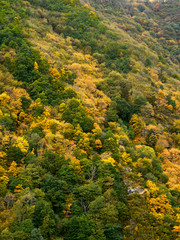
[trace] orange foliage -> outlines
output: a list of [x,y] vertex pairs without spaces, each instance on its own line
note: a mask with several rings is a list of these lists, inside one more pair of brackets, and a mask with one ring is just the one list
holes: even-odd
[[97,149],[102,148],[102,143],[100,139],[98,139],[95,141],[96,147],[97,148],[99,148]]
[[17,167],[17,163],[14,161],[13,161],[10,166],[8,172],[9,174],[15,176],[13,177],[17,177],[17,176],[19,173],[21,169],[20,167]]
[[161,195],[156,198],[150,198],[148,201],[148,202],[150,209],[155,216],[159,218],[163,218],[165,216],[163,215],[169,214],[173,214],[173,210],[171,204],[170,206],[169,201],[166,196],[167,195]]
[[15,193],[19,193],[24,190],[22,186],[22,184],[18,184],[15,189],[14,191]]

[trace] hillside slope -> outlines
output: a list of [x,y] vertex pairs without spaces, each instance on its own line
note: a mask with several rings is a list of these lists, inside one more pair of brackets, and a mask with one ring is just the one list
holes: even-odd
[[180,113],[179,22],[179,4],[176,0],[164,3],[144,3],[112,1],[85,1],[81,3],[77,0],[30,0],[26,1],[0,0],[0,153],[0,239],[25,240],[45,239],[68,240],[116,240],[153,239],[172,240],[180,238],[180,204],[179,166],[180,162]]

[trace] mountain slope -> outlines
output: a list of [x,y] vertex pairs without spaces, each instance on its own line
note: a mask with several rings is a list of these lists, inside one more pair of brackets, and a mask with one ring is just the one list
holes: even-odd
[[[180,156],[179,143],[180,84],[178,34],[179,29],[178,14],[178,0],[162,4],[152,3],[124,3],[115,5],[102,1],[83,2],[84,6],[78,1],[48,0],[43,1],[37,0],[22,1],[0,0],[0,114],[1,140],[0,153],[0,239],[42,239],[89,240],[98,239],[103,240],[142,239],[179,239],[179,162]],[[169,20],[165,18],[167,11],[171,13]]]

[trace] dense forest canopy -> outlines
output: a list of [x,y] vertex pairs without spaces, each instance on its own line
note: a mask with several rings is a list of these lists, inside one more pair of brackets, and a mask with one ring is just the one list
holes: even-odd
[[180,238],[180,117],[180,5],[178,0],[159,1],[77,0],[0,0],[0,240],[155,240],[176,240]]

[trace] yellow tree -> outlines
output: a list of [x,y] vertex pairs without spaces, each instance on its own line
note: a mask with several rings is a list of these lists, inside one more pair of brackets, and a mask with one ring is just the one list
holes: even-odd
[[1,166],[5,167],[7,162],[6,156],[8,155],[3,151],[0,151],[0,166]]
[[38,63],[36,62],[34,62],[34,69],[38,71],[39,69]]
[[0,184],[4,184],[3,183],[7,184],[9,181],[9,179],[7,175],[7,171],[1,166],[0,167]]
[[172,207],[169,202],[169,201],[166,196],[167,195],[159,195],[159,196],[155,198],[151,198],[148,200],[148,204],[153,214],[156,218],[160,218],[160,219],[164,218],[164,215],[168,214],[172,215],[174,213]]
[[132,164],[132,158],[129,156],[131,155],[125,152],[124,153],[123,152],[121,156],[122,160],[122,164],[125,165],[131,166]]
[[7,176],[7,172],[1,165],[0,167],[0,196],[4,196],[6,192],[7,185],[9,181],[8,174]]
[[102,147],[102,143],[100,139],[96,139],[95,142],[96,147],[97,149],[101,149]]
[[52,68],[48,71],[50,71],[51,76],[53,79],[57,79],[60,78],[60,74],[58,70],[56,68]]
[[5,107],[5,106],[9,105],[10,101],[10,96],[5,92],[1,94],[0,95],[0,105],[1,107]]
[[17,176],[19,173],[21,169],[21,167],[17,167],[17,163],[14,161],[13,161],[10,166],[8,172],[9,174],[15,177],[17,177]]
[[176,233],[177,237],[178,240],[180,237],[180,209],[179,208],[177,209],[178,213],[176,215],[177,225],[175,226],[174,227],[172,231]]
[[14,146],[19,147],[22,153],[27,154],[29,147],[28,141],[23,137],[17,137],[16,141],[15,142]]
[[76,159],[78,158],[72,157],[71,157],[69,165],[71,167],[73,167],[74,171],[77,175],[80,175],[82,170],[82,166],[80,164],[80,160]]
[[92,147],[90,145],[90,140],[87,136],[83,139],[80,139],[77,145],[79,148],[84,150],[88,153],[86,154],[90,154],[91,150],[92,152]]
[[156,184],[149,180],[148,180],[146,184],[149,189],[149,194],[150,192],[151,196],[157,196],[159,192],[159,187],[156,186]]
[[138,115],[134,114],[133,115],[130,121],[130,125],[132,125],[135,133],[136,135],[136,136],[142,133],[142,132],[145,127],[146,126],[144,122]]

